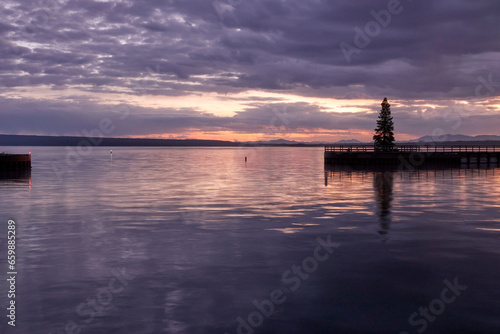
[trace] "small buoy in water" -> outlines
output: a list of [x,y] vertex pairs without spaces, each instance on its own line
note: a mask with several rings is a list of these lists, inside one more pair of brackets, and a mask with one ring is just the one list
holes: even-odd
[[245,162],[247,162],[247,157],[245,157]]

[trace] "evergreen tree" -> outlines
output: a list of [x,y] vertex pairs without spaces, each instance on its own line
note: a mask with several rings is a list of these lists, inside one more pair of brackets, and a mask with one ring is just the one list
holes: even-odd
[[395,140],[393,130],[394,132],[394,125],[392,115],[391,117],[390,105],[385,97],[381,104],[382,108],[379,115],[377,122],[377,127],[375,130],[375,134],[373,137],[376,152],[377,151],[392,151],[395,145],[394,142]]

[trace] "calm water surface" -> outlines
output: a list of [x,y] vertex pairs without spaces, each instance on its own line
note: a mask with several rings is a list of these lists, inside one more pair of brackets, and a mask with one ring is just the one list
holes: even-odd
[[[33,168],[30,176],[0,179],[0,201],[2,225],[2,279],[0,285],[2,309],[1,333],[221,333],[500,333],[500,169],[452,169],[411,172],[389,172],[324,170],[322,148],[113,148],[112,161],[108,148],[96,148],[86,157],[69,157],[65,148],[1,148],[13,152],[32,151]],[[7,325],[6,228],[8,219],[15,219],[17,226],[16,328]]]

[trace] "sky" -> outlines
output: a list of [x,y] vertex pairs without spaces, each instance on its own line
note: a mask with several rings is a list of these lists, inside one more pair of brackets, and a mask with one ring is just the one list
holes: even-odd
[[499,134],[500,86],[500,1],[428,0],[358,0],[354,1],[338,0],[60,0],[21,1],[2,0],[0,7],[0,134],[69,135],[85,136],[103,134],[108,137],[189,138],[240,141],[283,139],[305,141],[371,140],[383,98],[388,97],[394,119],[396,140],[408,140],[426,135],[459,134]]

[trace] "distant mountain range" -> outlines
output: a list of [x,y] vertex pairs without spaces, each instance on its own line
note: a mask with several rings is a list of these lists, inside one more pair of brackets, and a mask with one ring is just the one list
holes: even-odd
[[347,140],[342,140],[335,142],[338,144],[361,144],[362,142],[356,139],[349,139]]
[[[266,145],[319,145],[332,144],[332,142],[312,141],[314,142],[303,142],[291,140],[279,139],[277,140],[262,141],[250,142],[252,143]],[[356,139],[350,139],[346,140],[341,140],[333,143],[336,144],[362,144],[362,142]]]
[[275,145],[290,145],[303,144],[303,142],[294,141],[294,140],[277,139],[277,140],[260,141],[248,142],[254,144]]
[[425,136],[419,138],[414,140],[410,140],[409,142],[453,142],[458,141],[462,142],[477,141],[500,141],[500,136],[496,135],[482,135],[472,136],[457,134],[453,135],[451,134],[448,134],[437,137],[434,137],[429,135]]

